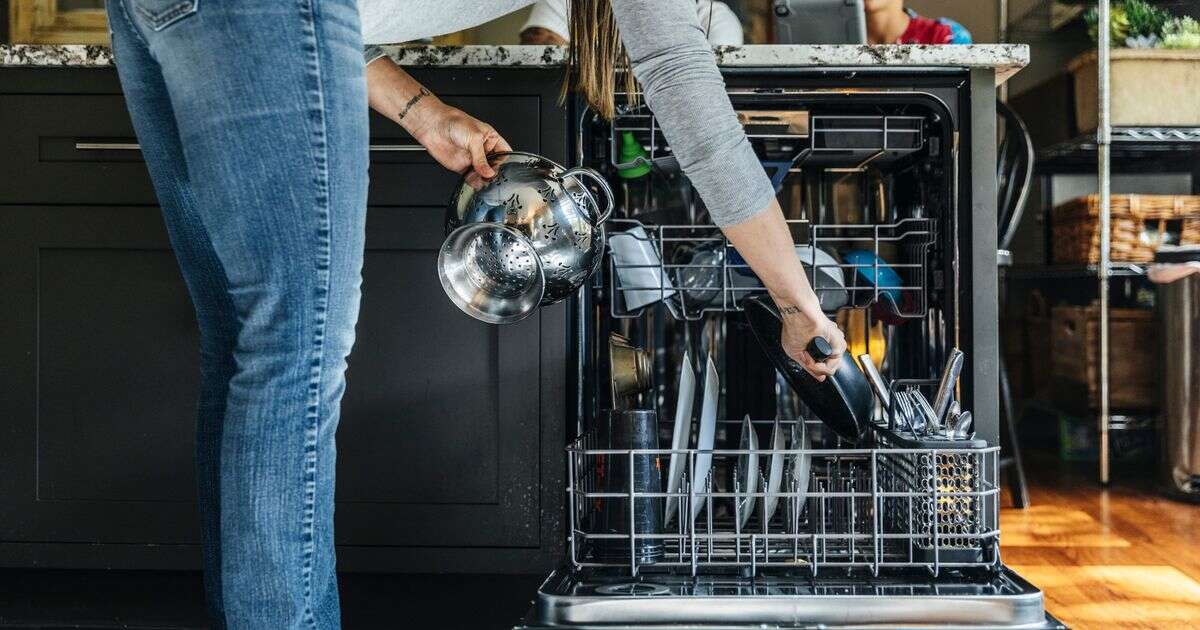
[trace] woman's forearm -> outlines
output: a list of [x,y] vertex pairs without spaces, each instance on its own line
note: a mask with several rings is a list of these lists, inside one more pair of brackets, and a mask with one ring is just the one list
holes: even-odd
[[802,314],[815,319],[824,317],[817,297],[812,289],[799,257],[796,253],[793,239],[778,202],[773,199],[766,208],[740,223],[723,228],[725,235],[759,278],[784,315],[793,314]]
[[371,108],[403,127],[415,137],[419,137],[431,122],[430,117],[441,103],[439,99],[399,66],[384,56],[365,66],[368,86],[368,101]]

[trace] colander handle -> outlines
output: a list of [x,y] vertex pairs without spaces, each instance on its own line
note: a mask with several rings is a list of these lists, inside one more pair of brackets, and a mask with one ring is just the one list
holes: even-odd
[[[567,170],[563,175],[563,178],[573,177],[582,184],[584,183],[578,179],[582,176],[589,178],[599,186],[607,201],[606,210],[601,213],[599,217],[594,219],[594,225],[599,226],[609,219],[615,207],[614,196],[611,188],[606,179],[593,169],[582,167],[578,167]],[[596,201],[589,189],[588,194]]]

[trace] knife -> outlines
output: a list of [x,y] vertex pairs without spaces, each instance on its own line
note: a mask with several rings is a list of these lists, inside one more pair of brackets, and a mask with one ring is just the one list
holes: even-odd
[[869,354],[862,354],[857,358],[863,369],[864,374],[879,400],[884,409],[890,409],[890,397],[887,386]]

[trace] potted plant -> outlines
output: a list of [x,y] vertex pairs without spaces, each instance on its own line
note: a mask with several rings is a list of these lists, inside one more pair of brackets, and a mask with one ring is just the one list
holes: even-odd
[[[1109,28],[1113,48],[1110,52],[1111,122],[1115,126],[1200,126],[1200,44],[1200,23],[1191,17],[1176,16],[1143,0],[1125,0],[1114,4],[1110,12]],[[1076,121],[1080,133],[1094,131],[1098,124],[1098,76],[1096,51],[1090,51],[1071,61],[1068,66],[1074,77]],[[1099,27],[1096,11],[1092,9],[1085,18],[1095,39]]]

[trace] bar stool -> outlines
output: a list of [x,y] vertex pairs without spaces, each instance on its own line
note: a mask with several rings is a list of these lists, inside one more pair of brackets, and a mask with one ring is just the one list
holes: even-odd
[[[1014,235],[1027,199],[1032,179],[1035,159],[1032,141],[1027,129],[1020,117],[1005,102],[997,101],[997,114],[1001,120],[997,131],[1003,135],[999,148],[997,163],[998,203],[998,246],[997,263],[1000,275],[999,296],[1001,314],[1005,297],[1004,270],[1012,265],[1012,256],[1008,248]],[[1015,508],[1029,507],[1030,499],[1016,429],[1016,413],[1014,409],[1004,353],[1001,349],[999,358],[1000,416],[1002,449],[1007,448],[1008,454],[1000,459],[1001,468],[1011,468],[1009,482]]]

